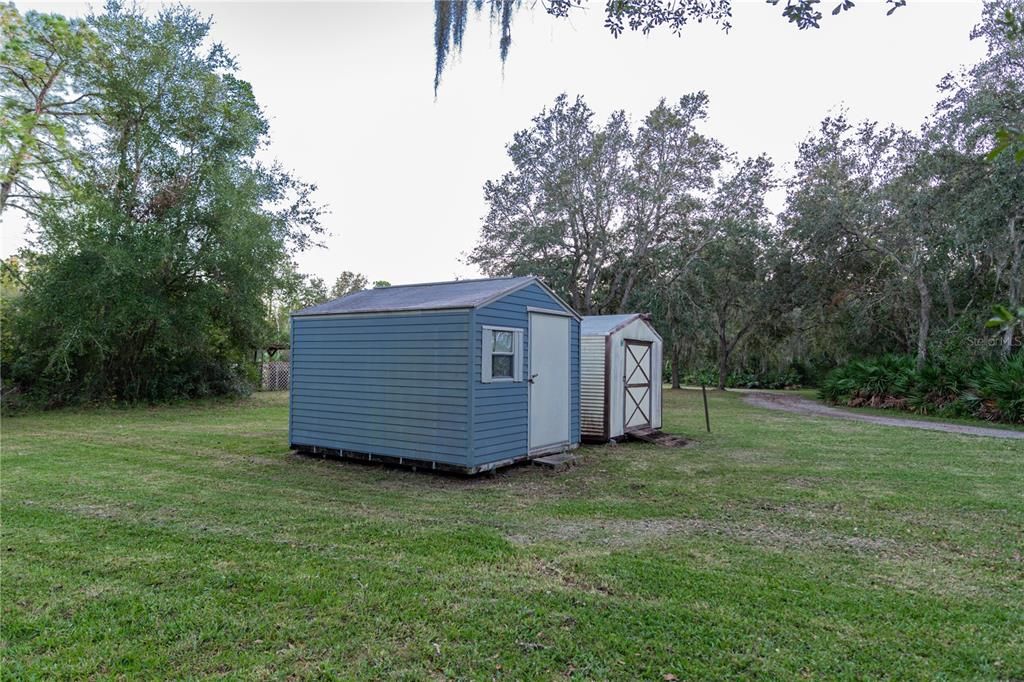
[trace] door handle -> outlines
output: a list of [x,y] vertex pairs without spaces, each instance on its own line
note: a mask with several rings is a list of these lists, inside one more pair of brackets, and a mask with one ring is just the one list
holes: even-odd
[[538,374],[532,374],[528,380],[528,383],[533,384],[535,384],[534,379],[540,375]]

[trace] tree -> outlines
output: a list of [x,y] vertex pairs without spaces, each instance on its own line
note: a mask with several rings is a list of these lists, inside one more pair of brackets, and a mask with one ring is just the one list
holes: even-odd
[[289,260],[280,264],[273,289],[265,299],[268,332],[269,336],[264,341],[268,343],[286,343],[290,341],[290,317],[293,312],[329,301],[331,296],[323,279],[299,272],[295,263]]
[[15,340],[11,328],[11,320],[24,288],[24,278],[32,255],[29,251],[18,255],[13,255],[3,260],[0,269],[0,363],[7,365],[15,349]]
[[489,209],[479,241],[468,260],[491,275],[538,274],[569,297],[570,304],[583,313],[591,313],[598,309],[596,297],[602,271],[615,247],[613,236],[622,225],[623,213],[620,197],[630,136],[623,112],[615,112],[604,127],[594,127],[593,112],[579,96],[572,103],[564,93],[557,98],[553,106],[535,117],[531,128],[517,132],[507,150],[515,168],[497,181],[488,181],[483,189]]
[[336,279],[330,293],[331,298],[339,298],[346,295],[366,289],[368,282],[364,275],[355,273],[348,271],[343,271]]
[[387,288],[393,286],[390,282],[386,280],[377,280],[372,283],[372,288],[376,289],[379,288]]
[[280,284],[278,276],[294,252],[312,244],[320,232],[320,209],[310,201],[313,188],[255,160],[255,152],[266,142],[267,124],[249,84],[234,76],[235,62],[219,44],[208,42],[209,22],[186,8],[165,9],[152,19],[140,10],[111,3],[106,12],[88,17],[102,53],[112,55],[102,69],[89,74],[88,89],[95,94],[96,118],[89,133],[88,156],[78,169],[40,202],[35,230],[39,253],[28,277],[11,326],[17,340],[8,375],[47,405],[95,399],[152,400],[241,390],[245,377],[245,360],[266,336],[266,300]]
[[619,312],[627,311],[637,282],[656,277],[660,269],[669,264],[674,278],[680,278],[713,237],[713,231],[699,217],[705,204],[705,194],[714,187],[714,175],[727,154],[719,142],[700,133],[697,125],[707,118],[708,97],[702,92],[683,96],[675,106],[669,105],[663,100],[648,114],[632,142],[632,163],[624,183],[624,226],[617,236],[618,255],[613,272],[608,278],[607,293],[609,308]]
[[507,146],[513,170],[484,187],[489,211],[469,261],[491,275],[539,274],[583,314],[647,310],[664,338],[675,387],[684,368],[706,371],[715,363],[720,387],[749,372],[784,374],[784,386],[857,357],[894,353],[914,354],[917,369],[994,359],[984,328],[996,305],[1002,353],[1011,356],[1020,345],[1017,313],[1024,290],[1024,167],[1009,154],[988,155],[1001,131],[1023,127],[1024,43],[1006,41],[997,6],[988,4],[975,35],[989,41],[989,53],[982,61],[942,81],[943,100],[917,132],[875,122],[853,123],[844,115],[829,117],[801,143],[787,189],[786,210],[775,223],[765,207],[764,196],[775,185],[769,159],[750,159],[737,166],[721,144],[700,134],[707,99],[700,93],[658,105],[635,129],[621,111],[600,122],[582,99],[558,98]]
[[[786,219],[789,226],[789,237],[799,244],[802,259],[820,264],[830,284],[820,288],[834,299],[855,296],[869,299],[868,306],[912,305],[916,312],[914,347],[919,367],[925,363],[932,320],[933,278],[943,262],[945,223],[937,202],[933,171],[924,141],[904,131],[867,121],[856,127],[841,116],[825,119],[819,131],[801,144],[795,177],[791,180]],[[917,301],[909,305],[901,294],[905,286],[913,287]]]
[[[666,26],[676,35],[681,34],[685,26],[691,22],[714,22],[727,31],[731,28],[731,0],[607,0],[605,4],[605,26],[615,38],[628,29],[646,34],[658,27]],[[470,0],[435,0],[434,44],[435,48],[435,69],[434,88],[436,93],[450,53],[461,51],[470,10]],[[512,22],[515,12],[521,8],[521,0],[486,0],[491,26],[497,26],[500,32],[499,55],[503,63],[507,58],[512,41]],[[823,16],[819,8],[820,0],[786,0],[781,13],[785,19],[800,29],[819,28]],[[555,17],[568,18],[574,9],[584,8],[584,0],[547,0],[543,5],[546,12]],[[830,11],[833,16],[854,8],[853,0],[842,0]],[[889,15],[906,4],[906,0],[886,0]],[[472,0],[473,7],[478,14],[484,9],[485,0]],[[778,6],[782,0],[766,0],[767,4]]]
[[770,288],[778,250],[776,233],[771,229],[765,195],[774,187],[773,164],[767,156],[744,160],[717,188],[704,219],[709,223],[709,230],[714,236],[702,252],[686,281],[694,292],[690,299],[700,312],[697,316],[714,329],[718,370],[718,388],[724,390],[734,352],[739,344],[760,325],[772,319],[780,300]]
[[0,166],[0,215],[13,199],[22,210],[31,212],[40,196],[37,179],[59,186],[82,151],[83,131],[91,119],[94,94],[86,85],[83,77],[99,58],[95,32],[82,20],[31,11],[22,16],[12,5],[0,5]]
[[[987,6],[985,14],[988,21],[976,28],[972,38],[984,36],[1005,39],[1011,48],[1024,46],[1024,4],[1017,2],[1014,7],[1003,7],[994,3]],[[988,158],[993,159],[1005,154],[1012,154],[1017,163],[1024,163],[1024,128],[1010,124],[997,129],[995,136],[995,144]]]
[[709,239],[696,218],[724,153],[720,144],[700,133],[697,126],[706,116],[707,96],[698,93],[682,97],[675,106],[660,101],[634,135],[623,112],[614,112],[603,126],[594,125],[594,113],[579,96],[571,104],[567,95],[558,96],[554,105],[533,119],[533,126],[517,133],[507,149],[515,169],[484,187],[489,209],[479,241],[468,260],[490,275],[539,274],[583,314],[626,311],[640,281],[653,276],[674,258],[684,266]]
[[[939,104],[932,128],[946,162],[948,183],[955,187],[959,205],[960,222],[966,224],[975,245],[984,244],[986,253],[993,261],[998,300],[1014,310],[1024,303],[1024,163],[1024,147],[1014,142],[1008,131],[1024,131],[1024,39],[1005,30],[1006,12],[1012,11],[1003,4],[986,3],[981,22],[972,33],[972,38],[986,40],[987,56],[976,64],[944,79],[940,87],[945,96]],[[1003,353],[1009,355],[1016,329],[1009,325],[1003,335]],[[994,144],[1008,153],[989,154],[987,163],[983,162],[984,155]],[[1019,16],[1024,9],[1024,3],[1016,2],[1011,4]]]

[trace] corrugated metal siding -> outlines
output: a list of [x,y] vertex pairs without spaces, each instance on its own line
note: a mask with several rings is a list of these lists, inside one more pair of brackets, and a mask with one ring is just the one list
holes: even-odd
[[467,358],[471,314],[458,312],[326,317],[297,317],[292,319],[292,343],[291,444],[342,449],[389,456],[414,458],[469,466],[469,382]]
[[[529,358],[528,307],[543,308],[560,311],[563,307],[541,287],[534,283],[475,311],[473,324],[472,377],[474,384],[474,423],[473,434],[474,466],[528,454],[528,382],[481,383],[481,361],[482,325],[520,328],[524,330],[523,353],[524,370],[529,377]],[[573,317],[570,321],[570,381],[570,439],[579,443],[579,323]]]
[[571,341],[570,364],[570,402],[571,406],[570,437],[573,443],[579,443],[581,439],[581,400],[580,391],[581,369],[581,356],[580,352],[581,342],[581,330],[579,320],[572,318],[570,322],[570,335]]
[[605,403],[605,364],[606,336],[583,336],[581,343],[581,378],[580,382],[581,402],[580,414],[582,434],[588,436],[603,437],[605,429],[604,419]]

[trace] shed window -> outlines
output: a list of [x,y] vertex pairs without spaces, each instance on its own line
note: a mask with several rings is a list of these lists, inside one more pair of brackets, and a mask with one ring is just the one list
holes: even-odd
[[481,362],[482,375],[481,380],[485,383],[501,381],[522,381],[522,330],[510,328],[483,327],[482,355]]

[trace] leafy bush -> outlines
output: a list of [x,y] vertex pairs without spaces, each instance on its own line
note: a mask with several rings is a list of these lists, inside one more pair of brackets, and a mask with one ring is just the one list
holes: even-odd
[[862,406],[902,409],[920,413],[954,417],[972,417],[992,421],[1024,423],[1024,353],[1018,353],[1008,360],[994,359],[972,361],[962,360],[936,359],[917,371],[912,357],[889,355],[873,359],[853,361],[830,372],[819,387],[819,395],[827,402],[855,407]]

